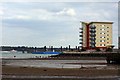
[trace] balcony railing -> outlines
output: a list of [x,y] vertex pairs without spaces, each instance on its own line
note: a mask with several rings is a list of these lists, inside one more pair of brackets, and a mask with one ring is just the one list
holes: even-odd
[[96,28],[95,25],[91,25],[90,27],[91,29],[95,29]]
[[79,34],[79,37],[83,37],[82,33],[80,36]]
[[83,41],[82,37],[81,39],[78,39],[82,41]]
[[95,45],[91,45],[91,48],[95,48]]
[[90,40],[96,40],[96,38],[92,37],[91,36]]
[[94,41],[89,42],[92,44],[90,45],[95,44],[97,43]]
[[97,31],[93,29],[90,30],[91,33],[95,33]]
[[83,28],[78,28],[81,30],[83,30]]
[[89,35],[92,37],[95,37],[97,35],[93,33]]
[[80,33],[83,33],[83,31],[80,31]]
[[93,39],[96,35],[97,34],[90,34],[90,35]]
[[83,44],[83,42],[79,42],[79,44]]

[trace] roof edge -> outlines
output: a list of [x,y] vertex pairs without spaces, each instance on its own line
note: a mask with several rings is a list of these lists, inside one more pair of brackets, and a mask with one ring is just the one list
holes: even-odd
[[91,22],[88,24],[97,23],[106,23],[113,24],[113,22]]

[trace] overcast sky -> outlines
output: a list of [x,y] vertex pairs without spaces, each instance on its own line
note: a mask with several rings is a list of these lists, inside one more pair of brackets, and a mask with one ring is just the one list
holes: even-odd
[[95,21],[107,21],[114,22],[113,25],[113,43],[117,48],[118,40],[118,3],[116,2],[23,2],[19,3],[15,2],[5,2],[0,5],[0,16],[2,16],[2,45],[21,46],[37,46],[41,47],[46,45],[47,46],[56,46],[54,47],[66,46],[71,45],[72,47],[79,46],[79,27],[81,27],[80,22],[81,21],[88,21],[86,22]]

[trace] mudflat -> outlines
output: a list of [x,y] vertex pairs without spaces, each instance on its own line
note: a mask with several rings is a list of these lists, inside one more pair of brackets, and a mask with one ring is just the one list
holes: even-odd
[[42,68],[28,67],[24,67],[10,66],[9,66],[6,65],[2,67],[2,75],[33,75],[37,76],[35,75],[40,76],[77,76],[86,77],[90,77],[105,76],[119,76],[120,74],[120,70],[118,69],[103,69],[89,68],[79,68],[81,69],[77,68],[73,69],[69,68],[71,69],[67,68]]

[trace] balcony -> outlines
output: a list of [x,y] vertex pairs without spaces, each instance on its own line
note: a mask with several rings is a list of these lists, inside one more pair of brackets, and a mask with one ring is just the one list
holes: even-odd
[[82,37],[81,39],[78,39],[82,41],[83,41]]
[[97,31],[93,29],[90,30],[91,33],[95,33]]
[[89,42],[92,44],[90,45],[93,45],[97,43],[94,41]]
[[83,37],[82,33],[80,36],[79,34],[79,37]]
[[95,37],[97,35],[93,33],[89,35],[92,37]]
[[80,33],[83,33],[83,31],[80,31]]
[[78,28],[81,30],[83,30],[83,28]]
[[83,44],[83,42],[79,42],[79,44]]
[[96,28],[95,25],[91,25],[90,27],[91,29],[95,29]]
[[95,48],[95,45],[91,45],[91,48]]
[[96,38],[92,37],[91,36],[90,40],[96,40]]

